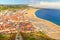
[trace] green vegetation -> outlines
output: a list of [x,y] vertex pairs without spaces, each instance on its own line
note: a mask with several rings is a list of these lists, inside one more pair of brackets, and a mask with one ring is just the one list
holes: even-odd
[[10,34],[0,34],[0,40],[8,40],[10,38]]
[[24,40],[56,40],[54,39],[53,39],[44,34],[45,33],[39,32],[33,32],[31,33],[21,33]]
[[19,5],[0,5],[0,12],[1,10],[5,10],[16,9],[23,9],[21,10],[28,8],[29,8],[29,6],[21,4]]
[[15,40],[16,36],[17,33],[14,33],[10,34],[0,34],[0,40]]

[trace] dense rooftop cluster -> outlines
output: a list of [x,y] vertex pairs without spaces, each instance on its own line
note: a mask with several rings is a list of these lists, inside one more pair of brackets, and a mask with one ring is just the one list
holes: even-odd
[[23,13],[19,11],[14,12],[12,11],[5,10],[4,13],[1,13],[0,18],[0,32],[5,32],[5,33],[9,32],[7,33],[13,32],[13,33],[18,31],[16,30],[19,30],[23,32],[28,31],[34,31],[34,27],[33,26],[26,17],[24,17]]

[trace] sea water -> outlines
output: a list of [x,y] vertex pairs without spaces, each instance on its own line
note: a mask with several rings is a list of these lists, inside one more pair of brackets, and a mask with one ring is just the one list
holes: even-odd
[[37,10],[35,14],[38,18],[41,18],[49,21],[54,23],[58,25],[60,25],[60,9],[39,9],[41,10]]

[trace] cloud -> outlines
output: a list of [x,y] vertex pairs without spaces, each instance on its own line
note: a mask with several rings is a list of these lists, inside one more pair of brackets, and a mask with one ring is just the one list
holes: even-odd
[[40,2],[40,6],[38,7],[43,8],[49,8],[60,9],[60,2]]

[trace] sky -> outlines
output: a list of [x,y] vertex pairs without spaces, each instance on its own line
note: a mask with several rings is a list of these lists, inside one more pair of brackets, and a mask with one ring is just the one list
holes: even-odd
[[29,1],[30,0],[0,0],[0,4],[27,4]]
[[[31,0],[0,0],[0,4],[28,4],[32,1]],[[39,3],[40,1],[49,2],[60,2],[60,0],[32,0],[33,1],[35,2],[33,3]]]
[[43,1],[54,2],[59,2],[60,0],[43,0]]
[[40,2],[40,6],[37,7],[44,8],[49,8],[60,9],[60,2]]

